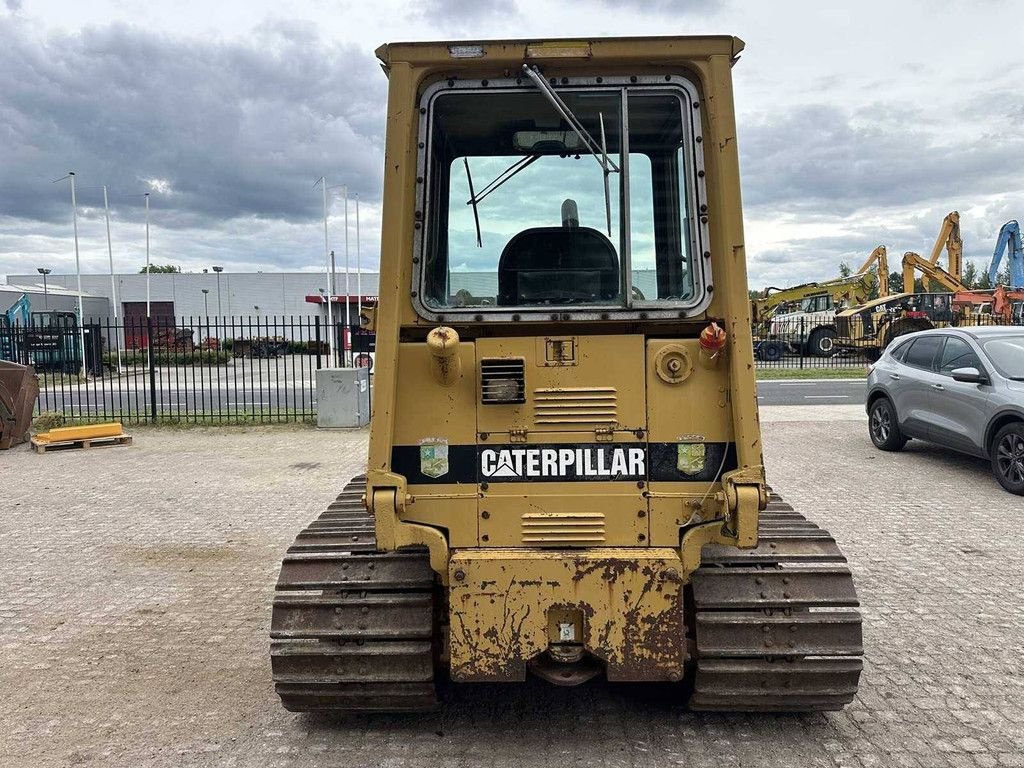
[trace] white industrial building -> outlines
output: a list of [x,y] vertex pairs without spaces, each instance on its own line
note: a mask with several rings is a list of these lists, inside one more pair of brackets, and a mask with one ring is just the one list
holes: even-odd
[[[39,275],[34,276],[22,276],[18,279],[10,278],[7,284],[0,284],[0,315],[5,315],[9,309],[19,302],[23,295],[27,297],[30,307],[30,312],[40,312],[49,311],[78,313],[78,292],[61,284],[55,286],[48,280],[48,285],[36,284]],[[83,312],[86,317],[106,318],[111,313],[111,303],[105,296],[91,294],[83,290],[82,298]]]
[[[154,318],[200,319],[205,317],[300,318],[319,317],[326,321],[327,275],[319,272],[211,273],[153,273],[148,276],[151,314]],[[112,308],[116,299],[119,317],[144,317],[147,297],[147,275],[143,273],[116,274],[113,287],[109,274],[85,274],[81,276],[83,292],[87,297],[83,311],[87,320],[105,321],[113,317]],[[46,296],[38,274],[11,274],[0,294],[0,310],[6,310],[30,287],[33,310],[42,307],[44,300],[72,308],[76,299],[77,276],[73,274],[51,274],[47,276]],[[335,277],[334,308],[338,320],[344,320],[346,289],[353,323],[355,319],[358,285],[364,298],[377,299],[378,273],[363,272],[359,280],[355,272],[349,273],[339,272]]]

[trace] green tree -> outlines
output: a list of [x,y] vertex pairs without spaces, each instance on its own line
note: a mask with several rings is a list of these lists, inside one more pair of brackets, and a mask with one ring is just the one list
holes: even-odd
[[973,289],[977,286],[978,278],[978,274],[977,269],[973,261],[967,260],[962,270],[961,281],[966,288]]
[[976,284],[976,288],[980,290],[986,290],[994,288],[987,272],[983,272],[979,277]]
[[897,294],[903,292],[903,281],[902,274],[898,272],[891,272],[888,279],[888,282],[890,294]]
[[[150,264],[148,268],[149,273],[181,273],[181,269],[179,266],[171,265],[162,265]],[[138,271],[141,273],[147,273],[147,268],[144,266]]]
[[850,277],[852,274],[852,269],[847,262],[844,261],[840,263],[839,268],[840,276],[843,278]]

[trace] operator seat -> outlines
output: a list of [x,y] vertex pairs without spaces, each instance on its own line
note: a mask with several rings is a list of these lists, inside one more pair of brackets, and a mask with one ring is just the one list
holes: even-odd
[[498,266],[498,305],[560,304],[589,303],[613,300],[620,292],[617,252],[611,242],[601,231],[579,226],[574,201],[568,200],[562,206],[563,226],[531,228],[518,233],[506,244],[500,256]]

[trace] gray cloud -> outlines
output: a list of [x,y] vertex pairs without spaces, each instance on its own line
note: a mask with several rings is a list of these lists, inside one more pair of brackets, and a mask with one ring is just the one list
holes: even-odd
[[16,12],[21,10],[23,4],[21,0],[5,0],[5,4],[8,10],[12,12]]
[[380,184],[385,81],[370,51],[322,42],[311,23],[267,23],[245,42],[209,42],[163,36],[120,24],[71,35],[42,35],[25,23],[0,21],[0,168],[0,215],[47,222],[61,221],[66,214],[66,194],[49,183],[70,168],[77,170],[83,204],[97,205],[102,198],[90,186],[108,183],[113,205],[137,218],[147,180],[164,180],[170,192],[153,196],[162,213],[162,226],[199,228],[238,217],[312,219],[320,212],[312,181],[324,172],[332,183],[346,182],[365,199],[376,200]]
[[416,5],[418,17],[439,27],[462,32],[469,29],[468,24],[501,14],[512,20],[519,17],[519,9],[515,0],[424,0]]
[[668,12],[690,14],[708,14],[716,12],[726,5],[725,0],[597,0],[599,5],[615,9],[630,8],[647,13],[664,13]]
[[813,210],[816,215],[844,216],[867,207],[891,206],[946,199],[952,207],[969,205],[976,196],[1003,190],[1021,191],[1024,184],[1014,164],[1006,161],[1024,153],[1024,136],[1017,131],[979,132],[966,137],[925,128],[931,115],[896,104],[883,104],[850,113],[838,107],[820,104],[800,107],[779,115],[761,116],[740,130],[740,145],[743,155],[744,187],[747,205],[791,212]]

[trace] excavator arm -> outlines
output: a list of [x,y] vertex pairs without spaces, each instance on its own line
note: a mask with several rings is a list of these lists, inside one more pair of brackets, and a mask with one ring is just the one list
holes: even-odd
[[1024,290],[1024,247],[1021,236],[1019,223],[1015,220],[1010,220],[1004,224],[1000,230],[988,274],[991,285],[995,285],[998,277],[998,273],[1004,252],[1007,252],[1010,275],[1010,285],[1012,289]]
[[763,322],[770,319],[776,307],[783,303],[800,301],[811,296],[830,295],[836,304],[847,298],[853,306],[867,300],[871,287],[870,277],[864,269],[850,276],[826,281],[807,283],[783,289],[772,287],[766,288],[760,297],[752,301],[752,316],[755,322]]
[[865,275],[871,268],[877,264],[878,293],[878,298],[886,298],[890,295],[889,284],[888,285],[889,272],[887,256],[887,248],[883,245],[879,245],[872,252],[856,273],[858,275]]
[[902,265],[904,292],[910,294],[914,293],[915,272],[920,272],[922,277],[938,283],[948,291],[955,293],[968,290],[962,283],[958,274],[953,274],[931,261],[925,259],[917,253],[911,252],[906,252],[903,258]]
[[944,217],[940,230],[932,249],[928,262],[932,266],[936,265],[943,249],[947,251],[948,256],[946,272],[959,278],[962,273],[962,241],[960,233],[959,215],[958,211],[952,211]]

